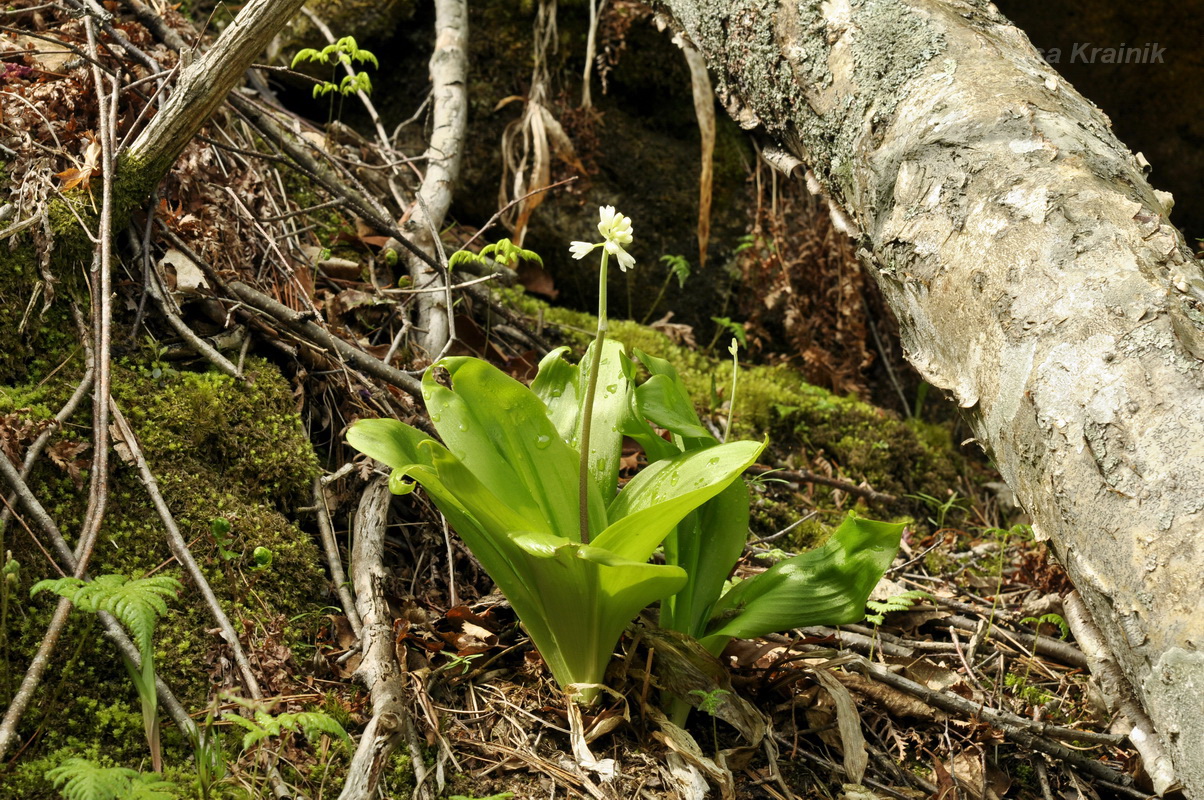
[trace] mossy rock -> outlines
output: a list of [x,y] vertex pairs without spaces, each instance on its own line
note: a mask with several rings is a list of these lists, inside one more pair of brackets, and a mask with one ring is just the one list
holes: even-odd
[[[807,383],[799,372],[786,365],[740,365],[733,436],[758,439],[767,436],[780,457],[796,453],[798,466],[805,467],[809,459],[819,455],[834,463],[844,478],[868,482],[875,490],[900,496],[922,493],[941,495],[956,481],[963,459],[953,448],[948,429],[939,425],[899,419],[896,415],[851,396],[841,396]],[[658,330],[626,320],[610,320],[608,336],[627,345],[669,360],[677,369],[701,415],[719,411],[730,391],[731,359],[717,350],[712,356],[696,348],[679,346]],[[591,314],[549,306],[533,298],[512,293],[507,297],[532,317],[542,312],[545,323],[559,327],[565,342],[581,353],[593,338],[597,323]],[[894,511],[909,510],[904,500]]]
[[[289,512],[308,503],[319,465],[295,411],[292,389],[272,363],[248,358],[245,384],[215,372],[167,372],[154,379],[146,366],[133,360],[114,366],[113,394],[135,431],[184,538],[226,612],[265,671],[260,679],[266,694],[291,689],[283,668],[291,653],[311,644],[329,598],[320,554],[310,534],[297,527]],[[99,756],[135,768],[147,758],[141,718],[130,680],[94,618],[77,612],[70,622],[20,734],[35,739],[14,780],[3,782],[0,798],[56,796],[35,779],[56,759]],[[133,466],[113,458],[110,500],[91,569],[93,575],[113,573],[135,576],[163,570],[182,578],[186,587],[156,630],[157,669],[190,712],[202,712],[217,689],[228,687],[241,694],[226,648],[212,631],[216,627],[196,588],[170,558],[163,527]],[[47,595],[28,600],[29,586],[54,574],[29,538],[10,533],[8,545],[23,566],[9,621],[10,651],[5,679],[15,686],[44,632],[54,601]],[[45,463],[36,470],[30,484],[71,542],[79,529],[87,498],[87,484],[78,487],[61,469]],[[174,728],[164,720],[165,762],[184,765],[189,751]],[[219,516],[232,523],[228,541],[220,548],[209,523]],[[258,570],[251,555],[258,546],[272,551],[271,565]],[[27,387],[13,387],[8,393],[24,398],[36,397]]]

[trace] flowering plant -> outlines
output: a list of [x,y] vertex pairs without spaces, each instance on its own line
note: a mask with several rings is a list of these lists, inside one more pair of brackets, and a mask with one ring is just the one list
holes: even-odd
[[[715,654],[733,636],[751,636],[798,625],[859,619],[870,591],[892,559],[901,527],[849,519],[825,547],[774,568],[722,595],[723,585],[740,554],[748,529],[748,491],[739,477],[762,453],[764,442],[719,442],[702,426],[673,367],[665,361],[637,352],[652,378],[636,387],[637,366],[619,343],[607,339],[606,271],[611,255],[625,271],[636,263],[626,249],[633,241],[632,221],[609,206],[600,209],[600,242],[573,242],[569,250],[578,260],[600,248],[598,332],[579,365],[564,360],[565,347],[545,356],[530,389],[480,359],[458,357],[439,360],[423,377],[423,394],[431,419],[443,442],[396,420],[360,420],[346,434],[349,444],[393,468],[389,487],[403,495],[421,484],[510,602],[559,684],[586,704],[595,698],[615,645],[632,618],[655,600],[662,600],[662,623],[696,637]],[[650,464],[618,491],[619,459],[625,434],[643,446]],[[663,543],[666,564],[648,563],[655,549]],[[673,442],[662,439],[650,422],[672,433]]]

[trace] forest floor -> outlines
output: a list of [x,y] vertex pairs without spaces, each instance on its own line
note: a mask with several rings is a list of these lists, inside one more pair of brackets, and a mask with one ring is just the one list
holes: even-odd
[[[215,797],[338,796],[355,751],[330,723],[357,737],[381,716],[365,677],[359,615],[347,608],[352,532],[374,466],[343,444],[344,430],[357,418],[387,416],[430,428],[415,381],[429,361],[410,341],[414,287],[399,285],[386,233],[365,220],[358,198],[410,192],[399,142],[383,146],[338,126],[327,130],[250,94],[223,109],[155,190],[118,228],[111,351],[88,347],[98,319],[91,245],[73,227],[96,223],[98,112],[83,18],[56,5],[15,0],[6,12],[3,122],[8,227],[0,232],[0,428],[5,452],[62,533],[11,498],[4,519],[3,698],[8,706],[51,624],[51,602],[28,597],[32,584],[70,570],[58,542],[83,528],[97,493],[86,413],[99,359],[111,359],[117,447],[92,573],[179,574],[186,587],[156,631],[160,675],[176,689],[187,718],[219,734]],[[987,465],[956,446],[958,423],[934,401],[922,420],[923,391],[887,372],[907,368],[856,315],[876,307],[850,253],[799,195],[769,187],[757,171],[743,258],[732,262],[744,278],[753,359],[743,364],[733,432],[772,442],[748,477],[754,501],[752,530],[734,577],[749,576],[822,540],[848,511],[907,523],[900,552],[859,624],[799,629],[730,645],[709,673],[684,732],[666,724],[658,706],[675,690],[675,641],[646,618],[635,621],[621,642],[596,707],[570,709],[506,601],[421,493],[393,500],[377,582],[404,698],[388,720],[387,755],[375,762],[382,797],[759,797],[1044,798],[1147,797],[1141,762],[1112,723],[1068,627],[1063,599],[1072,588]],[[75,757],[149,773],[141,720],[126,676],[88,615],[74,615],[0,769],[0,798],[57,797],[45,773]],[[521,380],[557,345],[580,349],[596,319],[525,295],[522,286],[549,294],[546,272],[494,267],[457,285],[454,353],[480,356]],[[615,322],[615,338],[677,362],[705,424],[717,431],[727,422],[726,365],[702,331],[659,314],[659,323]],[[128,88],[117,126],[128,137],[152,98],[155,75],[105,46],[96,61]],[[198,795],[199,758],[177,719],[164,727],[165,797]],[[147,18],[117,16],[113,25],[166,71],[179,58]],[[502,233],[459,222],[443,232],[444,247],[477,249]],[[225,639],[200,596],[201,580],[211,586],[245,657]],[[793,286],[790,269],[809,252],[828,288]],[[289,146],[299,138],[325,170],[297,169]],[[850,395],[892,397],[892,389],[911,407],[889,412]],[[185,575],[180,549],[162,536],[173,526],[200,567]],[[193,23],[167,8],[165,25],[193,42]],[[623,452],[624,481],[646,463],[634,444]],[[156,477],[167,508],[155,507],[148,472]],[[818,310],[798,305],[811,295],[829,297]]]

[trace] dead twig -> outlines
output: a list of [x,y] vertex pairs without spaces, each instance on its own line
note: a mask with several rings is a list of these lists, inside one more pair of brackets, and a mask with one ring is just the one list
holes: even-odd
[[898,498],[891,494],[877,491],[867,485],[857,485],[850,482],[825,476],[811,471],[795,469],[775,468],[759,464],[754,464],[747,468],[746,472],[755,475],[766,475],[770,474],[793,482],[819,484],[839,489],[847,493],[863,497],[871,502],[885,504],[897,502]]
[[331,578],[353,632],[358,640],[361,636],[363,624],[349,587],[342,563],[329,512],[328,499],[325,489],[326,484],[321,477],[314,480],[313,492],[320,535],[326,556]]
[[234,628],[193,557],[158,487],[158,483],[146,460],[136,436],[118,406],[114,401],[112,408],[114,419],[144,486],[167,532],[167,542],[172,553],[196,586],[231,650],[248,693],[256,700],[262,699],[262,693],[237,634]]
[[299,336],[344,359],[353,367],[399,388],[411,395],[418,402],[422,402],[421,383],[412,376],[385,363],[365,352],[356,348],[306,317],[245,284],[240,281],[235,281],[228,284],[229,291],[245,304],[266,314]]

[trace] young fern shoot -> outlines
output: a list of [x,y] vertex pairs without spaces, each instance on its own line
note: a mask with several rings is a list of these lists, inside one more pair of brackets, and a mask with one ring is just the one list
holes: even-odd
[[102,575],[91,581],[70,577],[40,581],[31,588],[31,597],[46,590],[70,600],[80,610],[95,613],[105,611],[116,617],[132,634],[140,652],[141,669],[128,659],[124,662],[140,697],[145,731],[155,773],[163,771],[159,732],[158,701],[155,679],[153,633],[159,617],[167,613],[166,597],[175,598],[182,586],[175,578],[163,575],[130,580],[121,575]]

